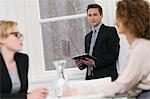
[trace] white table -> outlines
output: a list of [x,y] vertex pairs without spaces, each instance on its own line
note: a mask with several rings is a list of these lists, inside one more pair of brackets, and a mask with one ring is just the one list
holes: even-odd
[[[93,94],[78,96],[64,97],[59,98],[55,96],[54,95],[54,90],[52,91],[53,93],[50,93],[47,98],[48,99],[127,99],[127,97],[125,96],[119,95],[115,96],[114,94],[110,94],[106,93],[108,94],[104,93]],[[87,80],[83,80],[79,81],[81,80],[69,81],[69,85],[78,87],[79,89],[81,85],[82,86],[89,84],[87,85],[95,84],[99,84],[104,83],[111,82],[111,78],[109,77],[101,79]]]
[[[99,94],[87,95],[82,96],[78,96],[66,97],[60,97],[62,98],[48,96],[47,99],[129,99],[125,96],[127,95],[119,95],[113,96],[115,95],[111,95],[101,94],[103,93]],[[136,98],[132,98],[130,99],[134,99]]]

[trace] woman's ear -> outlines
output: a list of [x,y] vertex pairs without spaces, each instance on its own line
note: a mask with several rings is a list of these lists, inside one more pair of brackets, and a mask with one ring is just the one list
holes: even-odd
[[5,40],[5,38],[0,37],[0,44],[3,44]]

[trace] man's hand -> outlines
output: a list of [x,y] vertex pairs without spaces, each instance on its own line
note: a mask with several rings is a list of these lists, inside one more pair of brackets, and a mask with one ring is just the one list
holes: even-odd
[[80,61],[85,64],[88,65],[94,66],[93,65],[95,66],[95,64],[94,60],[93,60],[89,58],[84,58],[86,59],[81,59]]
[[84,63],[80,60],[75,60],[75,64],[79,67]]

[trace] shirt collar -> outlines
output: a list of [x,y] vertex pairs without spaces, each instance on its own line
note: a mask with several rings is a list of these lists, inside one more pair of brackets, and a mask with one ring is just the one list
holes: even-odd
[[92,28],[92,31],[96,30],[96,32],[98,32],[102,24],[101,22],[100,24],[95,27]]

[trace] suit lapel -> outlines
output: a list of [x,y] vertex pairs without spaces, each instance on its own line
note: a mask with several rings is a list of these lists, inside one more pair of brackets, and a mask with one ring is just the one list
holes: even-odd
[[22,81],[23,75],[24,71],[23,73],[21,66],[22,68],[23,63],[22,59],[19,55],[15,54],[15,59],[16,63],[19,76],[21,84],[21,88],[22,86]]
[[11,83],[11,79],[8,72],[5,62],[1,54],[0,55],[0,56],[1,61],[0,59],[1,63],[0,69],[3,71],[0,71],[1,73],[1,77],[3,74],[3,78],[2,76],[3,79],[0,79],[6,84],[3,84],[7,86],[8,89],[9,87],[9,93],[11,90],[12,84]]
[[106,25],[102,24],[98,32],[97,39],[96,37],[95,46],[94,44],[93,50],[94,50],[96,46],[98,41],[101,40],[101,36],[103,35],[101,35],[103,32],[103,27]]

